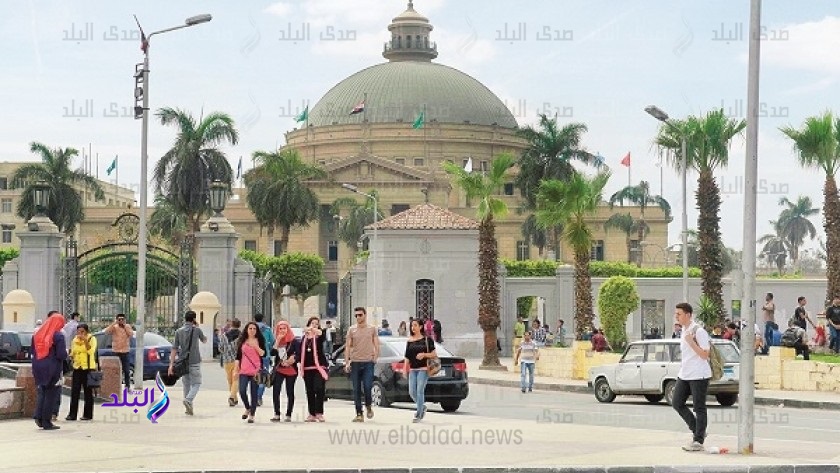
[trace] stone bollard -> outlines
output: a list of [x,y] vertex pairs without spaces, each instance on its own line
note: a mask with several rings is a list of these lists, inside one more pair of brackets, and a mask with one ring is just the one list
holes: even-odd
[[121,383],[122,377],[121,364],[119,358],[115,356],[103,356],[99,358],[100,368],[103,373],[102,385],[99,389],[98,397],[111,401],[110,394],[117,394],[122,400],[122,387]]
[[32,371],[31,365],[27,364],[19,366],[16,377],[16,386],[24,389],[24,394],[23,417],[33,417],[37,399],[37,388]]

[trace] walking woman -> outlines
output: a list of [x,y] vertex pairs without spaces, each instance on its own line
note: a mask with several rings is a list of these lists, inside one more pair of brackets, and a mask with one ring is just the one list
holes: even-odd
[[54,312],[34,334],[32,343],[34,350],[34,356],[32,364],[32,371],[39,394],[37,399],[34,419],[37,426],[46,430],[55,430],[61,428],[52,423],[52,414],[57,398],[60,394],[60,388],[58,384],[62,378],[62,368],[63,362],[68,356],[62,329],[65,323],[64,315]]
[[409,336],[408,335],[407,331],[406,322],[405,321],[401,321],[398,327],[398,336],[403,337]]
[[326,357],[321,348],[325,338],[321,329],[319,316],[312,316],[307,322],[298,357],[301,361],[301,370],[306,390],[309,415],[305,422],[324,422],[323,409],[325,394],[325,382],[328,377],[327,369],[328,365]]
[[260,372],[262,359],[266,351],[265,340],[255,322],[248,322],[238,339],[237,343],[236,364],[235,369],[239,376],[239,393],[245,407],[245,412],[242,416],[243,420],[247,419],[247,423],[253,423],[258,401],[258,388],[259,384],[255,378]]
[[[297,355],[300,349],[300,343],[295,338],[289,322],[281,320],[275,325],[275,344],[272,353],[275,357],[275,367],[273,389],[273,398],[274,416],[270,421],[275,422],[285,421],[290,423],[295,399],[294,388],[296,379],[298,375],[297,362]],[[286,388],[287,402],[285,418],[281,417],[281,409],[280,396],[284,383]]]
[[424,416],[426,411],[425,404],[425,390],[429,377],[427,369],[427,360],[437,357],[434,341],[429,337],[425,335],[425,329],[418,318],[411,321],[410,329],[411,333],[407,341],[405,355],[403,374],[408,378],[410,398],[416,402],[416,411],[413,422],[418,423]]
[[71,344],[70,352],[73,368],[72,379],[71,398],[69,412],[65,420],[74,422],[77,418],[81,390],[84,389],[84,401],[83,414],[80,420],[85,421],[92,420],[94,407],[93,388],[89,386],[87,380],[89,372],[97,369],[96,360],[97,341],[89,332],[89,328],[87,324],[82,323],[77,325],[77,333]]

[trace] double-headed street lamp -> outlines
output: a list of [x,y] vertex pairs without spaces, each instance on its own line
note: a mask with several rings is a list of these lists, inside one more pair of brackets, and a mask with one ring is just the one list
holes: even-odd
[[[366,197],[372,200],[374,205],[373,234],[371,242],[371,246],[375,246],[377,241],[378,204],[376,197],[372,194],[365,193],[359,190],[357,186],[347,183],[343,183],[342,187],[352,192]],[[370,264],[369,269],[371,269],[371,282],[373,286],[373,304],[368,304],[376,314],[376,305],[378,302],[377,298],[376,271]],[[370,263],[372,252],[367,259]]]
[[135,107],[135,118],[142,118],[141,149],[141,167],[139,205],[138,261],[136,297],[137,304],[136,331],[136,344],[134,378],[135,387],[142,390],[143,378],[144,337],[146,261],[147,241],[147,200],[148,136],[149,96],[149,49],[152,36],[209,22],[213,17],[209,14],[203,14],[187,18],[183,25],[173,27],[153,32],[147,36],[141,31],[141,48],[144,54],[144,61],[141,69],[135,73],[136,84],[135,93],[136,100],[142,98],[142,107]]
[[687,203],[687,168],[688,164],[687,151],[687,142],[684,134],[669,117],[669,115],[654,105],[652,105],[643,109],[649,114],[660,121],[671,127],[680,134],[681,140],[681,155],[682,161],[681,165],[682,191],[682,229],[681,233],[682,251],[682,265],[683,269],[682,284],[682,298],[683,302],[688,302],[688,230]]

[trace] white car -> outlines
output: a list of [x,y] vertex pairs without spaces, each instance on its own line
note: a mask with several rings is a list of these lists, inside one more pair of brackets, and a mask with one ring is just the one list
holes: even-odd
[[[675,384],[680,366],[681,353],[678,339],[658,339],[633,342],[629,344],[618,364],[604,365],[590,368],[588,386],[593,387],[596,399],[601,402],[612,402],[617,395],[643,395],[650,403],[657,403],[664,398],[668,404],[672,404]],[[730,406],[737,402],[740,352],[731,340],[711,339],[725,362],[723,376],[720,380],[710,382],[708,394],[713,395],[722,406]]]

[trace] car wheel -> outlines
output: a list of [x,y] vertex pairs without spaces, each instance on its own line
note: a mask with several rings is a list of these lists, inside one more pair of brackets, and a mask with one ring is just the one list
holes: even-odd
[[653,395],[654,394],[647,394],[649,395],[644,395],[647,400],[647,401],[654,404],[658,403],[663,399],[664,395],[657,394]]
[[673,405],[673,401],[675,386],[675,381],[668,381],[664,388],[664,396],[665,400],[668,405]]
[[720,405],[727,407],[731,406],[737,401],[738,395],[733,393],[720,393],[715,395],[717,400]]
[[388,407],[390,403],[385,395],[384,388],[380,381],[376,380],[372,385],[371,394],[372,402],[374,406],[381,407]]
[[456,400],[454,401],[445,401],[440,403],[441,407],[442,408],[444,412],[453,412],[457,411],[460,406],[461,402],[460,400]]
[[595,383],[594,387],[595,391],[595,396],[598,401],[603,403],[607,403],[611,402],[615,399],[616,395],[612,390],[609,384],[605,378],[598,378]]

